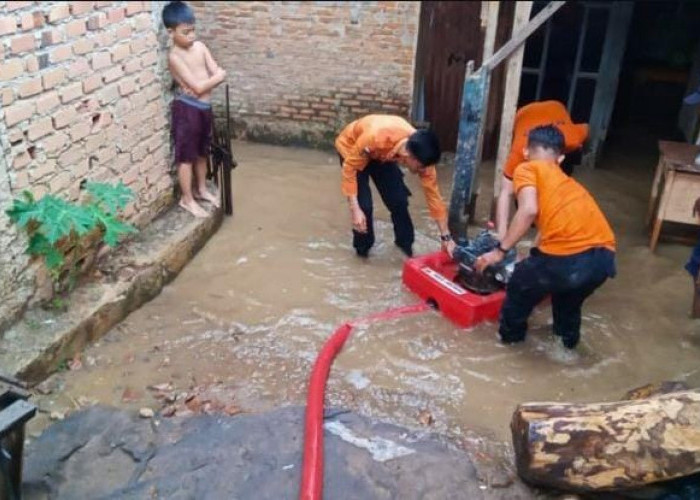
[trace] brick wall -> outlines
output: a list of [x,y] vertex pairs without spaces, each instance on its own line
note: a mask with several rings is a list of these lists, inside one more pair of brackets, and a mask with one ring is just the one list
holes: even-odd
[[[357,117],[374,111],[409,116],[420,2],[298,2],[223,2],[201,1],[191,3],[196,12],[198,37],[207,44],[216,60],[227,72],[236,135],[255,140],[293,144],[329,145],[342,125]],[[213,95],[219,112],[223,97],[223,90],[217,89]]]
[[63,2],[0,1],[0,193],[0,332],[4,321],[11,320],[33,294],[35,267],[30,267],[25,254],[26,239],[10,225],[4,212],[13,198],[26,188],[38,196],[48,192],[64,194],[74,200],[80,196],[79,184],[83,179],[114,182],[120,179],[134,190],[137,199],[128,209],[128,217],[139,225],[151,220],[163,207],[172,195],[172,181],[169,171],[169,136],[162,71],[163,63],[157,35],[160,6],[138,1],[122,2],[83,1]]

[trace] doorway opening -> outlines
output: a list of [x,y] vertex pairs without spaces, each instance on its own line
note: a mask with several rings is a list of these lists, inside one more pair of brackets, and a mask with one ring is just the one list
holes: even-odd
[[[698,47],[700,34],[695,28],[700,20],[700,3],[680,0],[665,1],[619,2],[596,1],[568,2],[539,30],[528,39],[525,46],[518,107],[534,101],[554,99],[566,104],[574,122],[589,123],[590,135],[582,162],[588,166],[605,168],[611,164],[603,158],[626,144],[638,151],[643,148],[655,166],[658,140],[673,140],[695,142],[698,127],[697,110],[682,106],[683,97],[700,79],[700,65]],[[533,3],[532,17],[547,5],[548,1],[537,1]]]

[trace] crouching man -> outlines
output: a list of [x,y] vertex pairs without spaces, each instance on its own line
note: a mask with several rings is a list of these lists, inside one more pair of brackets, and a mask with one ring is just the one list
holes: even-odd
[[523,153],[526,161],[516,166],[513,177],[513,189],[518,201],[517,211],[498,247],[476,259],[476,269],[481,272],[488,266],[498,262],[523,237],[534,221],[541,236],[538,246],[532,249],[529,257],[517,264],[506,289],[506,298],[501,312],[499,333],[503,343],[513,343],[525,340],[528,319],[534,307],[547,296],[551,294],[553,317],[554,333],[561,338],[565,347],[573,349],[580,340],[581,310],[584,300],[609,278],[615,276],[615,239],[612,229],[594,199],[583,186],[563,172],[559,165],[562,160],[565,143],[563,134],[554,126],[540,126],[529,131],[527,146]]

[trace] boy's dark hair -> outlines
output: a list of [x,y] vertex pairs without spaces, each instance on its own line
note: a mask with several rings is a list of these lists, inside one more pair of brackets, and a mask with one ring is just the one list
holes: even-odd
[[171,1],[163,8],[162,15],[163,22],[166,28],[171,29],[175,28],[181,24],[195,24],[195,17],[193,11],[185,2],[179,1]]
[[534,127],[528,134],[528,142],[527,147],[530,148],[538,146],[553,151],[556,155],[560,155],[564,151],[565,141],[564,135],[556,126],[550,125]]
[[418,130],[412,134],[409,138],[406,146],[409,153],[419,161],[425,167],[433,165],[439,162],[441,155],[441,150],[438,138],[432,130]]

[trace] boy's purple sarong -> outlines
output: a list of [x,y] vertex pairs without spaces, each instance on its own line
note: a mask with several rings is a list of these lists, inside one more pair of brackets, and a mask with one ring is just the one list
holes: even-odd
[[176,164],[187,163],[193,163],[200,157],[208,156],[212,135],[213,114],[210,103],[204,102],[186,95],[179,95],[172,101],[172,135],[174,142],[174,160]]

